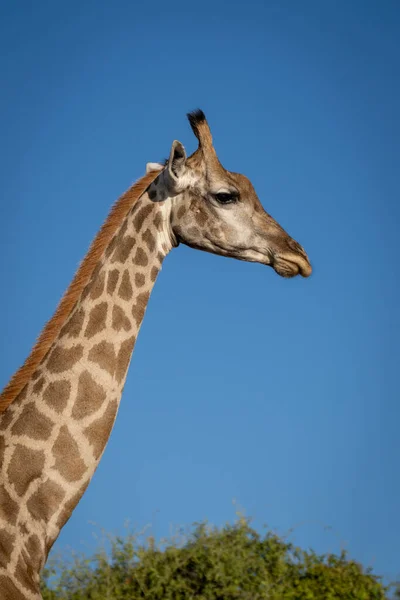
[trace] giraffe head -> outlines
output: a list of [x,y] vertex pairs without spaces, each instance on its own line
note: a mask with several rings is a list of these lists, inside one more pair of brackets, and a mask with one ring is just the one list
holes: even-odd
[[[305,277],[311,274],[311,265],[303,248],[264,210],[250,181],[243,175],[225,170],[219,161],[213,146],[211,133],[203,111],[198,110],[188,115],[192,129],[198,140],[198,149],[188,158],[183,145],[177,141],[173,142],[169,158],[163,171],[161,178],[165,192],[172,199],[170,220],[172,237],[177,244],[181,242],[191,247],[221,255],[272,266],[277,273],[284,277],[290,277],[300,274]],[[154,163],[149,163],[148,168],[154,168]]]

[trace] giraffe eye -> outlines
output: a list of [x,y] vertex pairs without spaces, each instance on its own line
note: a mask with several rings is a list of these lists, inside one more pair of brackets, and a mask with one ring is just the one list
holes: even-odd
[[227,204],[231,203],[236,202],[238,198],[238,194],[237,193],[229,192],[219,192],[221,193],[216,193],[214,196],[217,201],[222,204]]

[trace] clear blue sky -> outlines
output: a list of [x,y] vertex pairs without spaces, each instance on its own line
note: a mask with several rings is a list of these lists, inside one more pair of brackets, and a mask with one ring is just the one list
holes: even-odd
[[234,518],[233,498],[261,525],[265,522],[282,533],[295,526],[293,541],[322,552],[347,547],[353,556],[390,578],[400,575],[400,459],[398,367],[399,305],[398,263],[400,123],[400,4],[395,1],[275,1],[227,3],[216,0],[199,2],[68,1],[2,2],[0,7],[1,121],[0,296],[1,386],[22,362],[45,321],[49,318],[112,202],[144,171],[145,163],[167,157],[173,139],[180,139],[191,153],[196,145],[184,114],[200,106],[210,121],[221,163],[250,177],[266,209],[307,249],[315,270],[311,279],[282,280],[271,269],[212,256],[181,247],[168,257],[154,290],[138,342],[115,429],[100,466],[88,490],[55,547],[93,547],[91,520],[110,530],[120,530],[126,518],[141,527],[151,522],[157,535],[167,535],[171,525],[183,525],[206,518],[217,525]]

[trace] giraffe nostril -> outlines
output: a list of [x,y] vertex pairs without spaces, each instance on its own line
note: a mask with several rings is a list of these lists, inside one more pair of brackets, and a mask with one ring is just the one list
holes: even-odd
[[287,244],[292,251],[306,257],[306,254],[302,246],[296,241],[292,238],[288,238],[287,243]]

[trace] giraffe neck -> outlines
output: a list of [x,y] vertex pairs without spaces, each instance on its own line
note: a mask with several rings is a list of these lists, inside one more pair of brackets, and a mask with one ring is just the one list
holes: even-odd
[[[38,574],[53,543],[81,497],[96,469],[111,432],[117,412],[131,357],[149,297],[164,258],[172,247],[168,229],[168,202],[154,202],[157,192],[154,184],[138,201],[123,222],[98,263],[88,284],[62,327],[58,336],[30,382],[0,418],[0,433],[4,433],[5,451],[0,482],[0,525],[7,523],[3,533],[0,528],[0,547],[4,544],[10,549],[5,571],[15,573],[14,585],[28,585],[27,566],[34,572],[32,587],[37,585]],[[0,559],[0,578],[3,564]]]

